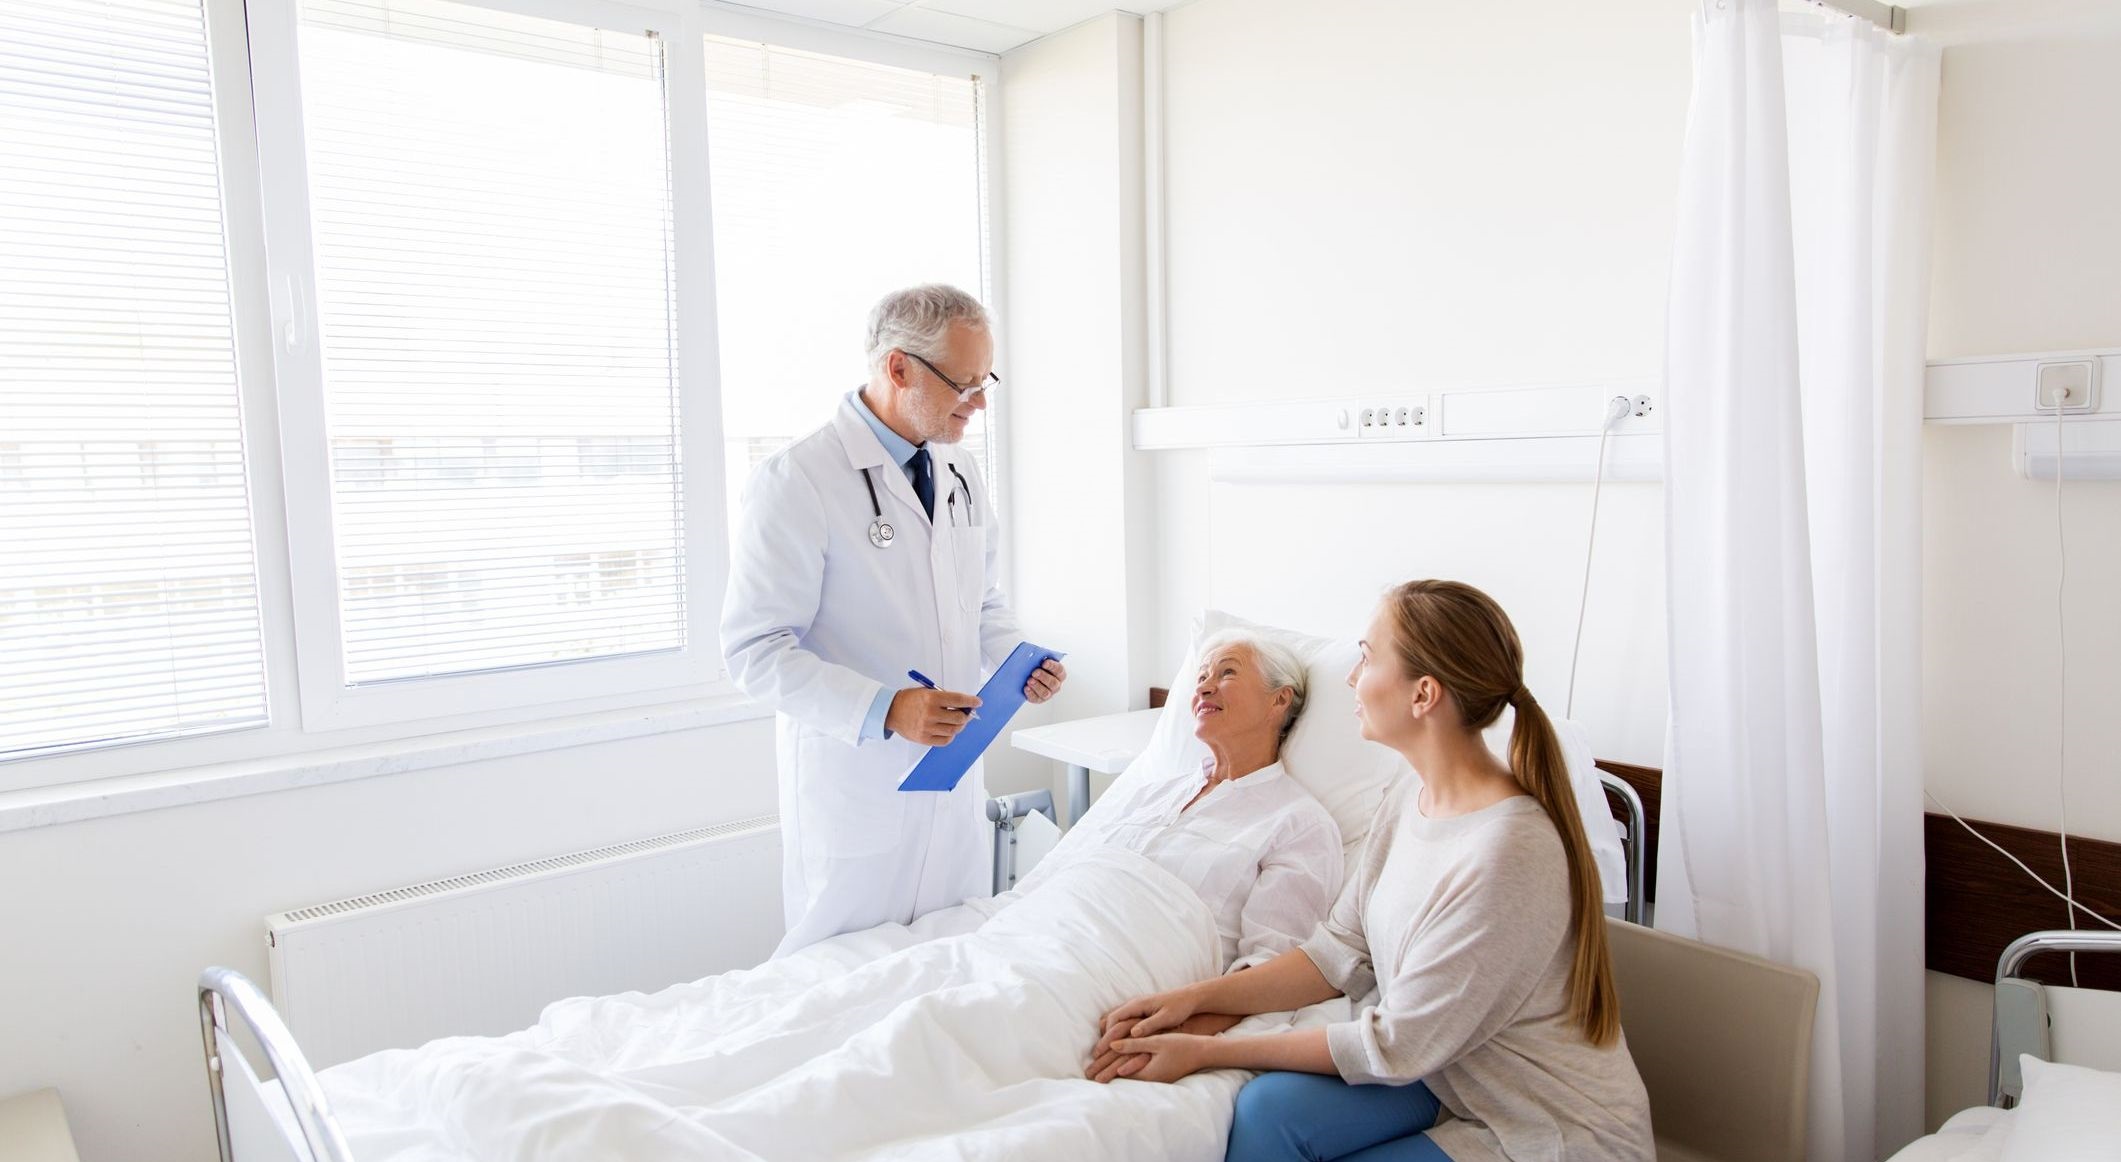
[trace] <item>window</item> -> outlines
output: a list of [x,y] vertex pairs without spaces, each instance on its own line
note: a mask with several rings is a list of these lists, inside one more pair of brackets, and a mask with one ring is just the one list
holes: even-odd
[[[724,487],[795,434],[817,426],[863,375],[860,324],[877,294],[922,280],[984,289],[980,91],[947,51],[870,45],[913,70],[705,36],[704,29],[816,31],[668,0],[0,0],[0,789],[130,773],[522,720],[551,705],[596,709],[700,693],[716,675]],[[247,735],[99,754],[108,745],[253,728]],[[712,435],[727,397],[728,443]]]
[[47,0],[0,7],[0,271],[0,576],[0,758],[259,725],[266,721],[266,693],[250,510],[246,487],[206,24],[198,0]]
[[[732,522],[749,470],[788,440],[826,423],[842,396],[866,380],[862,327],[874,301],[890,290],[926,282],[948,282],[976,294],[984,294],[984,228],[978,81],[968,76],[945,76],[711,36],[705,43],[726,472]],[[965,439],[992,479],[985,415]]]
[[[338,681],[356,685],[675,650],[686,644],[673,200],[662,41],[657,35],[580,26],[437,0],[301,0],[298,42],[310,210],[343,665]],[[626,584],[579,584],[582,557],[628,561]],[[572,446],[571,458],[544,455],[552,441]]]

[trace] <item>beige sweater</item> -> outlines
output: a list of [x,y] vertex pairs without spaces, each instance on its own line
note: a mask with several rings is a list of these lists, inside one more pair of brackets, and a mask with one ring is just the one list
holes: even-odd
[[1356,1019],[1328,1027],[1329,1048],[1340,1075],[1351,1084],[1405,1084],[1424,1079],[1450,1114],[1429,1135],[1455,1162],[1648,1162],[1655,1158],[1647,1097],[1623,1039],[1603,1048],[1592,1045],[1568,1018],[1567,985],[1574,950],[1566,863],[1558,832],[1536,800],[1520,795],[1468,815],[1432,820],[1419,814],[1417,780],[1406,779],[1387,795],[1368,838],[1359,872],[1303,949],[1329,982],[1356,1002]]

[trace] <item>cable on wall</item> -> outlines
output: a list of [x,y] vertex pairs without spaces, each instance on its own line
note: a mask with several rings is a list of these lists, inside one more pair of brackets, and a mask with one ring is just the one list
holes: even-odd
[[1608,439],[1613,428],[1626,416],[1634,405],[1628,397],[1616,396],[1609,401],[1601,427],[1588,526],[1582,583],[1570,665],[1568,689],[1564,717],[1573,719],[1573,705],[1595,545],[1596,531]]
[[[2057,660],[2058,690],[2056,700],[2057,728],[2058,834],[2064,877],[2064,896],[2070,929],[2077,930],[2073,876],[2068,849],[2067,766],[2067,697],[2066,546],[2063,500],[2063,424],[2068,395],[2067,387],[2057,387],[2054,401],[2056,431],[2054,500],[2057,555]],[[2076,953],[2069,954],[2072,987],[2078,986]]]

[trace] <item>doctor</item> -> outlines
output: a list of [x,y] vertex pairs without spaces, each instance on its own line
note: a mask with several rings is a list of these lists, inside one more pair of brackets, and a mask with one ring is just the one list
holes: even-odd
[[[1005,659],[1021,637],[997,578],[998,531],[979,468],[957,445],[996,384],[990,323],[983,305],[961,290],[936,284],[895,292],[872,308],[867,326],[868,383],[844,398],[831,421],[762,462],[750,481],[735,543],[720,633],[728,671],[739,690],[776,710],[786,935],[776,957],[836,934],[912,918],[991,891],[990,836],[981,768],[976,764],[951,792],[899,792],[896,786],[928,747],[949,742],[970,718],[984,674]],[[1050,661],[1024,687],[1029,701],[1044,702],[1059,689],[1066,671]],[[907,672],[920,671],[940,688],[915,685]]]

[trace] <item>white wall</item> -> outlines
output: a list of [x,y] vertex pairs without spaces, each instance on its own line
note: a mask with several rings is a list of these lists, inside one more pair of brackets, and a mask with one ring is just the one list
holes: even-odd
[[775,811],[771,722],[759,721],[0,834],[0,1096],[53,1085],[61,1091],[83,1162],[207,1162],[216,1156],[193,991],[200,969],[220,963],[267,981],[262,919],[271,912],[379,889]]
[[[1148,565],[1157,513],[1142,502],[1149,467],[1128,436],[1131,412],[1144,404],[1141,218],[1141,20],[1109,13],[1005,56],[1002,76],[1003,320],[1010,514],[1014,526],[1013,597],[1031,639],[1069,652],[1070,682],[1052,704],[1026,710],[1019,725],[1109,713],[1144,705],[1151,679],[1136,643],[1152,640],[1157,605]],[[989,788],[1002,792],[1052,784],[1058,771],[1047,761],[1002,751],[988,761]]]
[[[1457,0],[1201,0],[1167,14],[1170,355],[1173,403],[1194,404],[1420,391],[1434,387],[1655,377],[1661,365],[1665,286],[1690,71],[1687,0],[1470,4]],[[1209,454],[1163,453],[1156,468],[1163,525],[1161,668],[1178,664],[1187,620],[1204,605],[1349,634],[1360,628],[1384,585],[1416,576],[1458,577],[1491,589],[1509,610],[1527,643],[1530,686],[1549,708],[1562,709],[1581,580],[1589,485],[1362,484],[1267,487],[1215,483]],[[1605,757],[1659,763],[1665,712],[1661,489],[1640,485],[1606,486],[1577,708]]]
[[[2056,701],[2068,705],[2070,831],[2121,841],[2121,717],[2111,713],[2121,692],[2121,483],[2066,483],[2068,687],[2057,685],[2056,542],[2053,486],[2019,479],[2008,465],[2008,427],[1932,427],[1926,432],[1924,710],[1927,785],[1933,794],[1965,816],[2051,830],[2059,826]],[[2121,6],[2027,0],[1916,8],[1910,31],[1953,38],[1944,52],[1930,330],[1931,357],[2121,345],[2121,201],[2121,152]],[[1932,1122],[1984,1098],[1989,987],[1930,974],[1929,1112]]]

